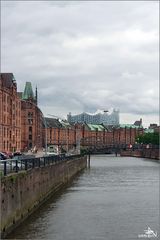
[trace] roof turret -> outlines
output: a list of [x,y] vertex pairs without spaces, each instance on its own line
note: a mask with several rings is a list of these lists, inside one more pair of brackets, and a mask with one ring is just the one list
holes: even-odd
[[26,82],[26,83],[24,91],[22,95],[22,99],[26,100],[31,99],[35,100],[34,94],[32,88],[31,82]]

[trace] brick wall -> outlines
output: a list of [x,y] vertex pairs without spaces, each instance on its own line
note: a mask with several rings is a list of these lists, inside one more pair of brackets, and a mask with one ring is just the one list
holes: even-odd
[[16,83],[13,79],[13,74],[1,74],[0,81],[0,151],[7,151],[5,152],[12,151],[19,151],[21,148],[21,102],[19,97],[17,93],[17,87]]

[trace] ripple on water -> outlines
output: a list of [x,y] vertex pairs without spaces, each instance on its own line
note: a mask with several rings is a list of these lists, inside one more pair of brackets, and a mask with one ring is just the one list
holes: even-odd
[[149,161],[139,158],[126,158],[101,155],[103,156],[91,156],[91,167],[85,171],[74,180],[72,184],[52,198],[25,222],[10,235],[9,238],[22,239],[39,239],[68,240],[130,240],[138,239],[138,234],[143,234],[145,229],[149,226],[153,231],[158,231],[159,223],[158,213],[159,205],[159,165],[157,162]]

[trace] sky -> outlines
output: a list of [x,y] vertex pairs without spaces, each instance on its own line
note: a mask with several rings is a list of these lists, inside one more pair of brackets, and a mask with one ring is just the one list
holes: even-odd
[[33,90],[37,85],[38,91],[38,98],[39,106],[45,116],[53,115],[61,117],[65,117],[70,112],[73,114],[84,112],[94,112],[98,109],[106,110],[119,109],[120,113],[120,123],[133,123],[141,118],[145,127],[149,126],[150,123],[159,123],[159,6],[159,1],[41,1],[1,1],[1,72],[12,72],[15,77],[19,91],[23,91],[26,81],[32,82]]

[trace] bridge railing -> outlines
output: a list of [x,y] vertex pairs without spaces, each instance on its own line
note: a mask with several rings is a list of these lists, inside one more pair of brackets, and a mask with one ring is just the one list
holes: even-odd
[[13,159],[0,160],[0,174],[1,176],[5,176],[12,173],[16,173],[20,171],[25,171],[30,169],[43,167],[45,166],[57,164],[63,161],[67,161],[81,157],[83,155],[77,154],[79,155],[74,155],[66,156],[62,154],[63,155],[55,155],[32,158],[16,159],[17,160]]
[[93,152],[100,151],[98,152],[105,150],[110,150],[114,152],[116,151],[125,150],[136,150],[153,149],[159,149],[159,146],[158,145],[148,144],[137,144],[139,143],[132,144],[128,144],[122,143],[124,144],[109,144],[101,146],[96,146],[88,147],[86,151]]

